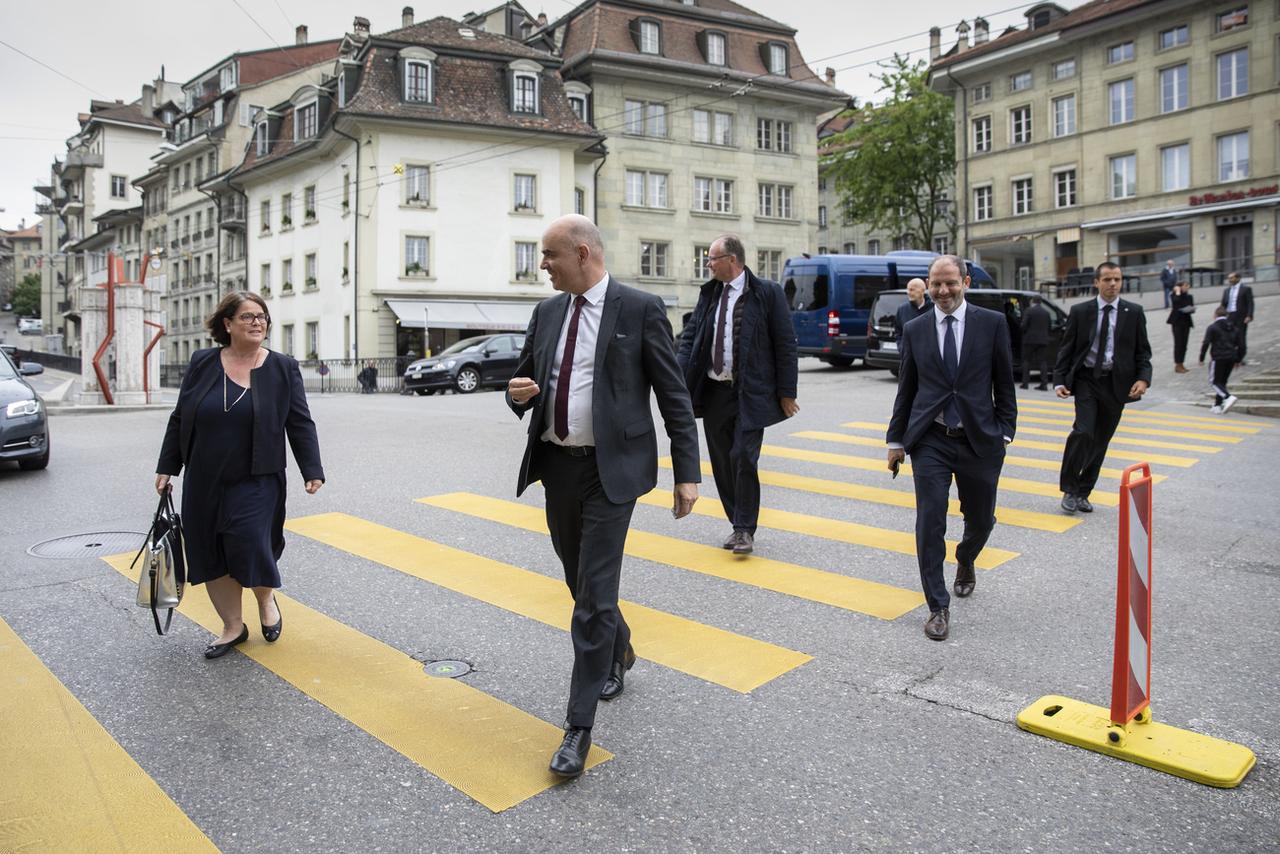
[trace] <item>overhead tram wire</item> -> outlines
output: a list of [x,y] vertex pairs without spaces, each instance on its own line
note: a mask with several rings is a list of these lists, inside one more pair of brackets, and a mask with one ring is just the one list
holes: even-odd
[[107,96],[44,62],[1,39],[0,44],[12,50],[20,55],[95,95],[105,100],[110,100]]

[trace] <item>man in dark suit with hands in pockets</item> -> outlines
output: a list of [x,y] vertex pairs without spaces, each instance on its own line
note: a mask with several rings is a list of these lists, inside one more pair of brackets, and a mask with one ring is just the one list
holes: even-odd
[[657,481],[657,440],[650,407],[650,390],[655,394],[670,439],[675,481],[672,512],[676,519],[689,514],[696,500],[700,471],[697,434],[690,399],[676,361],[671,328],[661,299],[620,283],[606,272],[601,234],[588,218],[572,214],[555,220],[542,237],[542,268],[559,294],[538,303],[532,315],[517,368],[507,390],[508,405],[521,417],[531,412],[527,443],[518,478],[518,496],[535,480],[544,483],[547,525],[574,601],[571,629],[574,657],[564,741],[551,760],[550,771],[565,778],[581,775],[589,749],[598,699],[610,700],[623,693],[625,673],[635,661],[628,626],[618,606],[619,582],[625,541],[636,499],[654,488]]
[[954,588],[957,597],[971,596],[976,584],[974,565],[994,526],[997,487],[1007,446],[1015,434],[1017,413],[1010,336],[1007,320],[1002,314],[970,304],[963,297],[970,283],[962,258],[942,254],[930,266],[928,286],[934,310],[908,322],[902,332],[899,385],[886,438],[889,468],[895,473],[908,452],[911,456],[917,508],[916,546],[923,590],[931,614],[923,628],[928,639],[940,641],[948,637],[950,599],[943,572],[949,493],[954,476],[964,520],[964,535],[956,550],[957,570]]

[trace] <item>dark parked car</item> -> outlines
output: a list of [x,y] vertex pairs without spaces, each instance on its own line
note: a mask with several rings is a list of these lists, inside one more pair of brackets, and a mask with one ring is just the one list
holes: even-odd
[[435,356],[414,361],[404,371],[404,384],[406,389],[422,395],[452,388],[460,393],[470,393],[483,386],[505,386],[513,375],[524,340],[524,334],[510,333],[469,338],[458,341]]
[[8,349],[0,350],[0,461],[17,461],[23,470],[45,469],[49,461],[49,440],[46,411],[43,401],[32,387],[23,377],[43,373],[43,367],[37,363],[25,362],[16,367]]
[[[869,367],[887,368],[897,377],[900,357],[898,340],[900,336],[896,321],[896,311],[907,299],[906,290],[887,290],[879,294],[871,309],[867,327],[867,350],[864,363]],[[1039,296],[1036,292],[1028,291],[970,287],[964,297],[975,305],[997,311],[1005,315],[1009,324],[1015,374],[1021,378],[1021,321],[1032,297]],[[1050,313],[1050,340],[1048,346],[1048,364],[1052,369],[1066,319],[1066,312],[1051,300],[1041,297],[1042,303]],[[1047,382],[1052,378],[1045,377],[1042,381]]]

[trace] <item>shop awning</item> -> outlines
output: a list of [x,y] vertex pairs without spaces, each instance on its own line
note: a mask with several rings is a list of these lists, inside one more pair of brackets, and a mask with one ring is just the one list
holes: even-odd
[[1090,230],[1134,223],[1186,218],[1237,209],[1262,207],[1280,204],[1280,195],[1270,195],[1262,197],[1183,207],[1082,223],[1081,228]]
[[433,329],[465,329],[503,331],[523,331],[527,328],[535,303],[529,302],[431,300],[388,299],[384,302],[396,316],[401,326],[407,328],[421,328],[425,325]]

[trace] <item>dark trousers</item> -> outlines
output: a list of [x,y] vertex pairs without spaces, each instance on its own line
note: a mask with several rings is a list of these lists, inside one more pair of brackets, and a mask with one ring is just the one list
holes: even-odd
[[1090,368],[1081,368],[1074,377],[1075,418],[1071,432],[1067,439],[1060,472],[1060,490],[1065,493],[1087,497],[1095,486],[1109,443],[1123,414],[1124,402],[1116,396],[1111,376],[1093,377]]
[[1022,384],[1027,386],[1033,362],[1039,367],[1040,385],[1045,386],[1050,378],[1048,363],[1048,343],[1024,343],[1022,347],[1021,363],[1022,367]]
[[1212,383],[1215,393],[1215,405],[1219,405],[1230,395],[1226,384],[1236,364],[1230,360],[1213,360],[1213,378]]
[[1247,349],[1247,335],[1248,325],[1244,321],[1244,315],[1238,312],[1234,312],[1229,315],[1238,330],[1239,347],[1237,357],[1236,364],[1241,364],[1245,361]]
[[735,388],[727,383],[708,380],[703,384],[702,401],[704,431],[717,490],[727,518],[735,530],[745,530],[754,536],[758,521],[760,497],[758,465],[763,439],[763,429],[743,430],[739,428],[739,401]]
[[1172,324],[1173,347],[1174,360],[1175,364],[1183,364],[1185,360],[1191,328],[1190,324]]
[[946,438],[940,426],[928,430],[910,453],[916,498],[916,547],[923,591],[930,611],[949,608],[950,598],[943,572],[946,549],[945,539],[950,487],[954,476],[964,521],[964,534],[956,550],[956,561],[967,563],[975,562],[994,527],[997,486],[1004,459],[1004,453],[990,457],[978,457],[965,437]]
[[542,479],[545,491],[546,516],[553,546],[563,566],[566,583],[574,599],[571,627],[574,657],[567,716],[569,726],[592,727],[600,693],[614,661],[622,661],[630,642],[630,630],[618,606],[620,575],[626,537],[635,501],[618,504],[609,501],[600,482],[595,456],[574,457],[546,442],[538,451],[543,454]]

